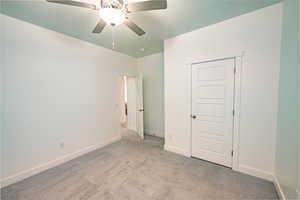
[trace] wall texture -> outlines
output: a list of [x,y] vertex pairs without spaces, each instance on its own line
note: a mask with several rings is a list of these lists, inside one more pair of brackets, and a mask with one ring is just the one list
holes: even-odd
[[144,82],[143,80],[144,100],[144,130],[146,134],[153,135],[160,137],[164,137],[164,99],[163,74],[164,68],[163,53],[154,54],[149,56],[138,59],[138,69],[139,73],[143,76]]
[[[300,198],[300,126],[298,126],[298,189],[297,190],[299,200]],[[300,35],[298,38],[299,41],[298,42],[298,74],[299,74],[298,79],[298,99],[299,101],[300,99],[300,59],[299,61],[300,55]],[[298,34],[300,34],[300,2],[298,1]],[[298,125],[300,124],[300,103],[298,100]]]
[[[3,77],[3,52],[1,48],[0,49],[0,181],[2,178],[3,162],[2,158],[3,158],[2,154],[3,150],[2,151],[3,147]],[[3,22],[2,21],[2,17],[0,17],[0,45],[2,48],[3,44],[3,30],[2,26]],[[1,180],[0,182],[0,189],[1,187]],[[1,200],[1,194],[0,196],[0,200]]]
[[53,166],[60,161],[98,147],[116,140],[120,138],[120,116],[118,108],[119,81],[120,75],[136,75],[136,59],[51,31],[0,14],[3,23],[2,31],[4,44],[1,48],[4,58],[4,102],[5,106],[4,115],[4,176],[2,181],[6,184],[16,181],[42,169]]
[[276,176],[280,184],[287,199],[296,199],[296,191],[298,183],[298,175],[299,171],[298,160],[299,159],[298,150],[299,119],[299,106],[300,102],[299,95],[299,31],[299,13],[298,0],[285,0],[283,3],[283,12],[282,35],[281,61],[280,74],[279,100],[278,117],[278,124],[276,154]]
[[190,120],[189,93],[190,83],[188,82],[190,74],[188,69],[185,65],[190,59],[209,59],[222,58],[230,56],[240,56],[244,51],[241,84],[240,133],[239,170],[254,175],[271,180],[274,172],[277,119],[278,97],[278,83],[280,60],[281,22],[282,12],[282,4],[276,4],[276,5],[265,8],[188,33],[179,36],[165,41],[165,70],[164,74],[165,90],[165,113],[166,145],[169,149],[188,155],[190,150]]

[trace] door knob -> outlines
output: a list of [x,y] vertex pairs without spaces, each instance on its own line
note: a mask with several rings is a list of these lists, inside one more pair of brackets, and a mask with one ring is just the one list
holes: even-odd
[[192,119],[196,119],[197,118],[196,115],[191,115],[191,116]]
[[145,110],[143,109],[139,109],[139,112],[143,112]]

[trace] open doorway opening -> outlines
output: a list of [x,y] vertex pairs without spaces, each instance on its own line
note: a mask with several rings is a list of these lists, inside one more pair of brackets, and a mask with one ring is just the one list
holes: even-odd
[[127,85],[126,81],[127,77],[126,76],[122,76],[121,79],[121,86],[122,84],[121,91],[121,126],[125,128],[127,128],[128,124],[127,125],[128,120],[128,116],[127,103],[128,102],[127,97]]
[[122,111],[121,112],[121,123],[126,132],[129,133],[138,135],[140,139],[144,139],[143,116],[144,109],[143,106],[143,93],[142,78],[140,77],[124,76],[121,77],[122,85],[123,86],[121,92],[122,92],[121,99],[122,99],[121,106]]
[[123,139],[133,141],[131,140],[137,141],[135,140],[142,141],[146,143],[163,147],[164,143],[164,139],[150,134],[145,130],[144,123],[144,117],[150,114],[152,110],[148,107],[149,109],[144,110],[144,101],[149,103],[149,99],[144,99],[143,91],[143,79],[141,76],[135,77],[137,76],[121,76],[120,80],[121,80],[122,84],[121,91],[121,115],[122,133]]

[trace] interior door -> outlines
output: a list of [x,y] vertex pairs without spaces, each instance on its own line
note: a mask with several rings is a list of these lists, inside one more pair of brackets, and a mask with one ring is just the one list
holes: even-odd
[[234,80],[235,60],[233,59],[232,59],[196,64],[192,66],[192,147],[192,156],[229,167],[232,167],[232,147],[233,139],[234,91]]
[[144,114],[143,97],[143,77],[141,76],[140,75],[137,79],[137,113],[137,127],[139,136],[143,139],[144,139]]
[[138,122],[137,109],[138,104],[137,99],[137,82],[135,77],[127,77],[127,109],[128,115],[127,124],[127,128],[133,131],[137,132],[138,131],[138,127],[137,120]]

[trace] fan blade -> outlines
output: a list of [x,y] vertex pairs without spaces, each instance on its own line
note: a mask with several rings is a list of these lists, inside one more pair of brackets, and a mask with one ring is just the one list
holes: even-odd
[[67,0],[47,0],[48,2],[61,4],[75,6],[80,7],[87,8],[95,10],[98,8],[95,5],[82,2]]
[[106,22],[102,20],[100,20],[96,26],[93,31],[93,33],[101,33],[105,26],[106,26]]
[[128,12],[135,12],[142,11],[153,10],[166,9],[167,7],[167,0],[151,0],[147,1],[143,1],[141,2],[129,3],[127,6]]
[[145,34],[145,32],[138,26],[134,23],[128,19],[126,19],[124,23],[134,32],[138,35],[141,36]]

